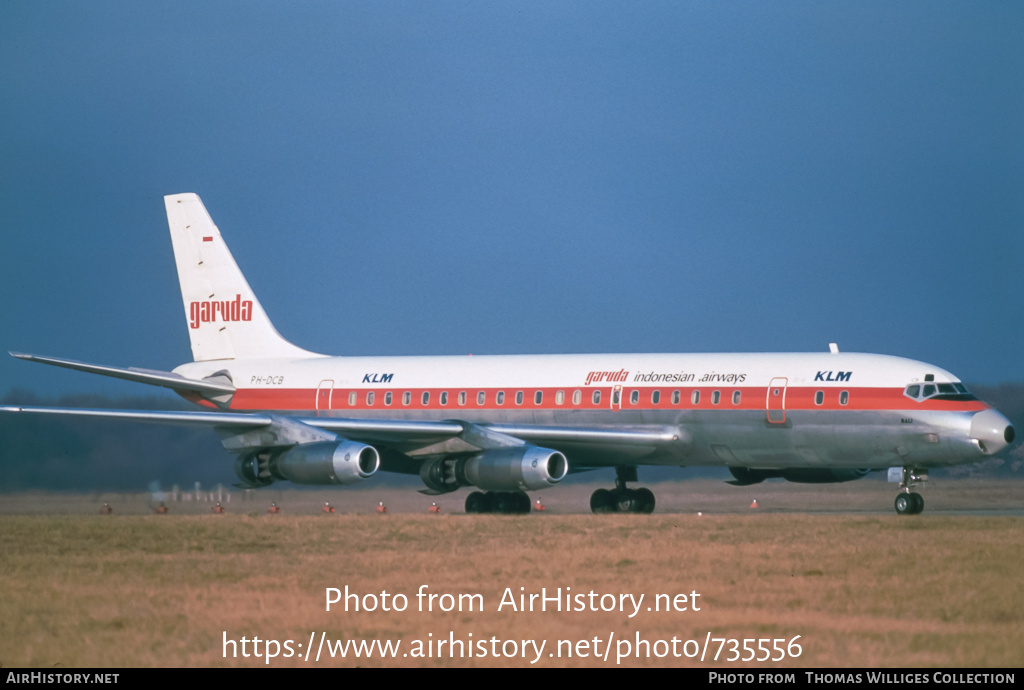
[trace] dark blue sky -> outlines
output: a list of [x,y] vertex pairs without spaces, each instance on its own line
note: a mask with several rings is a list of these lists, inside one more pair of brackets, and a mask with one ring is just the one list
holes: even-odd
[[[928,361],[978,384],[1024,380],[1024,313],[1020,273],[1024,203],[1024,8],[1011,2],[252,2],[49,2],[6,0],[0,4],[0,295],[0,348],[165,370],[191,358],[162,201],[163,194],[194,191],[202,197],[279,331],[304,348],[334,354],[422,354],[575,352],[824,351],[833,340],[844,350],[896,354]],[[0,394],[18,386],[46,394],[73,392],[144,393],[146,388],[1,357]]]

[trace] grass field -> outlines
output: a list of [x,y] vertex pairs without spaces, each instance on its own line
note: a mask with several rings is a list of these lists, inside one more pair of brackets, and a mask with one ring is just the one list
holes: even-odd
[[[457,515],[462,497],[439,497],[444,513],[426,514],[430,500],[413,492],[274,492],[246,501],[235,495],[226,515],[212,515],[206,503],[173,504],[171,515],[146,515],[148,498],[104,496],[4,496],[0,511],[0,662],[5,667],[218,666],[265,665],[265,658],[241,658],[241,639],[275,640],[282,645],[270,666],[530,666],[542,641],[537,666],[598,666],[631,665],[705,666],[731,669],[765,667],[1021,666],[1024,662],[1024,517],[958,513],[960,498],[996,510],[1021,508],[1019,487],[991,482],[951,482],[927,488],[924,515],[898,518],[891,510],[892,491],[876,483],[850,487],[760,486],[757,509],[748,508],[752,491],[696,481],[656,486],[660,509],[652,516],[592,516],[581,511],[591,487],[570,487],[543,497],[550,510],[519,517]],[[516,611],[500,605],[506,588],[518,598],[519,593],[596,593],[597,609],[623,595],[644,596],[637,614],[627,597],[624,611]],[[725,659],[749,654],[726,643],[709,645],[705,660],[671,656],[673,637],[678,652],[690,652],[710,638],[769,640],[797,640],[801,656],[762,664]],[[326,640],[399,640],[398,658],[304,658],[311,640],[318,649],[321,632]],[[378,611],[346,611],[341,603],[325,611],[327,587],[376,596]],[[407,597],[406,611],[381,611],[382,592]],[[454,658],[435,641],[453,637],[475,656]],[[686,610],[647,611],[684,593]],[[420,586],[435,595],[433,611],[418,611]],[[480,596],[463,599],[464,610],[440,611],[460,594]],[[104,499],[116,509],[111,517],[95,514]],[[371,512],[380,499],[393,511],[382,517]],[[282,515],[266,515],[270,499],[282,504]],[[331,500],[338,513],[318,514],[324,500]],[[651,645],[635,656],[637,636]]]

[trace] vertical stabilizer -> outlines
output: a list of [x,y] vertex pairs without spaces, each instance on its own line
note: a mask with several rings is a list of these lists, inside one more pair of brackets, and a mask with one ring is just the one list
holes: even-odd
[[200,199],[195,193],[168,195],[164,198],[194,361],[237,359],[317,356],[288,342],[274,328],[236,263]]

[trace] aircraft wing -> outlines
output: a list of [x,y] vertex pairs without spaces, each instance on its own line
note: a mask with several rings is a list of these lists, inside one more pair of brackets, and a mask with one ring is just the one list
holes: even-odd
[[602,455],[613,453],[635,457],[649,454],[662,447],[688,441],[679,427],[641,427],[629,429],[581,426],[577,427],[563,426],[480,424],[459,420],[431,421],[339,418],[291,418],[301,423],[335,433],[346,438],[372,444],[380,444],[407,450],[454,438],[462,439],[471,445],[482,449],[526,445],[541,445],[565,452],[585,451],[589,454],[599,450]]
[[539,425],[506,425],[496,424],[486,427],[491,430],[538,444],[555,446],[566,443],[573,444],[592,444],[660,446],[679,442],[685,440],[679,427],[640,427],[631,429],[618,427],[611,428],[591,427],[555,427]]
[[456,420],[434,421],[415,420],[289,417],[269,414],[192,411],[163,411],[36,407],[0,405],[0,412],[82,417],[206,427],[242,431],[269,427],[283,420],[330,432],[354,441],[407,449],[421,447],[454,438],[462,438],[472,445],[485,448],[505,445],[542,444],[556,448],[580,449],[593,446],[627,448],[647,452],[658,447],[681,442],[682,432],[678,427],[661,427],[628,429],[592,427],[558,427],[538,425],[480,425]]
[[176,411],[125,410],[90,408],[69,408],[2,405],[0,412],[37,414],[63,416],[103,418],[156,423],[165,423],[178,425],[235,428],[248,428],[264,426],[272,423],[272,418],[268,415],[261,414]]

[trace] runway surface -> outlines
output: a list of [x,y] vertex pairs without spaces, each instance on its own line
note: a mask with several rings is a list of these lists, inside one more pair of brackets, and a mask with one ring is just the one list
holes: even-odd
[[[279,489],[243,490],[231,486],[191,488],[161,493],[39,492],[0,494],[0,515],[25,515],[98,514],[106,502],[114,515],[153,515],[161,502],[167,507],[166,516],[212,514],[218,502],[226,513],[265,514],[274,502],[284,514],[333,516],[374,513],[382,502],[387,509],[387,515],[428,513],[435,503],[441,514],[463,514],[468,488],[440,496],[425,496],[413,485],[396,487],[382,484],[378,486],[316,490]],[[872,478],[850,483],[833,485],[799,485],[775,480],[747,487],[735,487],[716,480],[696,480],[642,484],[654,491],[657,502],[655,514],[695,514],[720,515],[786,513],[842,515],[896,515],[893,506],[898,486]],[[1024,516],[1024,480],[932,479],[920,492],[926,502],[922,518],[934,515]],[[529,494],[535,516],[590,514],[589,498],[594,489],[610,487],[610,483],[575,483]],[[324,512],[325,503],[334,512]],[[538,499],[545,510],[537,510]]]

